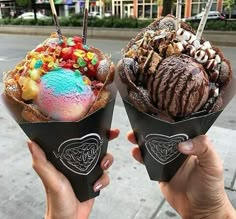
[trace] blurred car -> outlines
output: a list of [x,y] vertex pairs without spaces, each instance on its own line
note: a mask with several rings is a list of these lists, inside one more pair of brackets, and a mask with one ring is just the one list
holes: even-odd
[[112,15],[112,13],[110,12],[105,12],[104,15],[104,17],[111,17]]
[[[34,19],[34,12],[26,12],[22,14],[17,17],[17,18],[26,20],[33,19]],[[49,19],[50,17],[38,12],[36,13],[37,19]]]
[[[208,15],[207,20],[224,20],[226,19],[226,15],[223,13],[216,11],[210,11]],[[184,17],[183,21],[196,21],[201,20],[202,17],[204,12],[202,12],[200,13],[195,15],[191,17],[185,18]]]
[[94,12],[89,12],[88,15],[90,17],[102,18],[105,17],[111,17],[112,14],[109,12],[105,12],[104,15],[100,15],[100,12],[96,11],[92,11]]
[[88,15],[90,17],[100,17],[100,13],[96,11],[92,11],[94,12],[89,12]]

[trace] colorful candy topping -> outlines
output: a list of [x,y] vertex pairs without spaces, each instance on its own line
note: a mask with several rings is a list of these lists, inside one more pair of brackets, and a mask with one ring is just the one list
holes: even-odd
[[[83,75],[85,75],[92,79],[96,77],[99,61],[98,55],[88,46],[82,44],[82,39],[77,36],[66,39],[64,36],[62,44],[58,41],[57,37],[52,35],[51,37],[41,44],[35,49],[29,52],[25,59],[25,61],[18,64],[16,68],[17,72],[15,78],[23,88],[22,94],[22,98],[26,100],[34,99],[37,95],[37,91],[36,86],[42,76],[55,69],[62,68],[69,69],[73,71],[79,71]],[[30,90],[34,89],[31,95]],[[31,89],[29,85],[33,85]]]

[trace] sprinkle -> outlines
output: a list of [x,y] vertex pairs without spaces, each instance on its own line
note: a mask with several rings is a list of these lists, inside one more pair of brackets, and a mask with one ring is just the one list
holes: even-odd
[[90,64],[88,64],[88,68],[92,71],[94,71],[94,66]]
[[20,71],[20,70],[24,69],[24,66],[17,66],[16,69]]
[[34,68],[36,61],[36,60],[37,59],[33,58],[30,63],[30,67],[29,65],[30,68]]
[[67,48],[63,48],[62,51],[63,54],[67,54],[70,50],[70,49],[66,47]]
[[48,56],[45,56],[42,58],[43,62],[49,62],[47,63],[51,62],[54,62],[54,58],[52,56],[46,55]]
[[74,54],[78,57],[85,57],[85,51],[77,49],[77,50],[74,51]]
[[54,62],[50,62],[48,65],[48,68],[52,69],[54,66]]
[[40,79],[41,73],[40,69],[34,69],[31,71],[29,71],[30,76],[32,80],[36,81]]
[[78,68],[81,67],[77,64],[73,64],[73,68]]
[[96,56],[94,56],[91,62],[92,65],[96,65],[98,61]]
[[73,40],[74,39],[70,37],[70,38],[67,39],[67,45],[71,46],[75,46],[75,44]]
[[54,66],[52,66],[56,69],[60,68],[57,63],[54,63]]
[[86,66],[87,63],[82,59],[84,58],[79,58],[77,62],[80,67],[82,67]]
[[42,70],[43,72],[47,72],[49,69],[48,70],[48,66],[45,62],[42,66]]
[[88,50],[89,50],[89,46],[87,45],[83,45],[83,49]]
[[82,38],[77,36],[76,36],[73,37],[74,42],[78,44],[78,43],[82,43]]
[[94,53],[90,52],[87,53],[87,58],[90,60],[92,60],[94,56]]
[[63,49],[59,46],[56,47],[54,53],[55,51],[55,55],[59,56],[62,50]]
[[80,75],[81,77],[81,72],[77,69],[76,68],[75,73]]
[[86,85],[91,85],[91,82],[88,77],[84,77],[83,75],[83,80]]
[[42,60],[37,60],[35,63],[34,68],[37,69],[41,67],[43,63]]

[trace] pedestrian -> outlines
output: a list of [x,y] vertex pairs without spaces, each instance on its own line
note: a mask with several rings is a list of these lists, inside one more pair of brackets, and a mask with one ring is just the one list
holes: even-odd
[[[179,151],[189,156],[172,179],[168,182],[161,182],[158,184],[164,196],[169,203],[179,214],[184,219],[192,218],[223,219],[236,219],[236,213],[228,198],[224,188],[223,165],[210,140],[206,135],[202,135],[182,143],[178,145]],[[47,199],[47,207],[45,217],[46,219],[61,218],[71,219],[75,218],[84,219],[88,218],[93,206],[94,198],[84,202],[78,201],[69,182],[65,176],[57,170],[54,167],[46,158],[45,154],[36,143],[29,141],[28,143],[29,149],[32,155],[33,167],[41,179],[45,188]],[[95,183],[93,187],[95,191],[101,190],[109,184],[109,178],[106,171],[113,163],[113,156],[107,153],[102,160],[100,165],[104,172],[100,179]],[[138,146],[134,146],[132,150],[132,155],[138,162],[143,163],[142,157]],[[128,140],[133,144],[137,144],[133,132],[129,132],[127,135]],[[118,129],[110,130],[110,140],[118,137],[119,133]]]

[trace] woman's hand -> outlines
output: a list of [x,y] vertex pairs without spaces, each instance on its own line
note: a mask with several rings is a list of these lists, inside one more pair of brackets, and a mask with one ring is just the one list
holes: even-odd
[[[45,218],[48,219],[83,219],[88,218],[92,208],[94,202],[94,198],[84,202],[80,202],[76,197],[70,183],[64,175],[60,172],[47,160],[45,155],[41,148],[35,143],[29,140],[28,145],[29,149],[32,155],[33,165],[32,163],[34,169],[41,179],[44,185],[46,193],[47,203],[47,208]],[[108,174],[104,171],[103,175],[96,182],[93,187],[95,192],[105,187],[109,184],[109,178]],[[112,165],[113,161],[113,156],[107,153],[102,160],[100,165],[103,170],[106,170]],[[119,135],[119,129],[115,129],[110,131],[110,135],[109,139],[111,140],[115,138]]]
[[[228,218],[232,219],[236,218],[236,214],[225,192],[224,187],[223,166],[221,160],[217,154],[211,142],[207,136],[203,135],[179,144],[178,148],[181,153],[188,155],[190,155],[174,176],[169,182],[161,182],[159,183],[161,191],[166,199],[170,204],[183,218],[201,218],[224,219]],[[143,163],[142,157],[139,149],[137,146],[132,149],[132,154],[135,159],[140,162]],[[127,137],[131,143],[136,144],[136,140],[133,132],[129,132]]]

